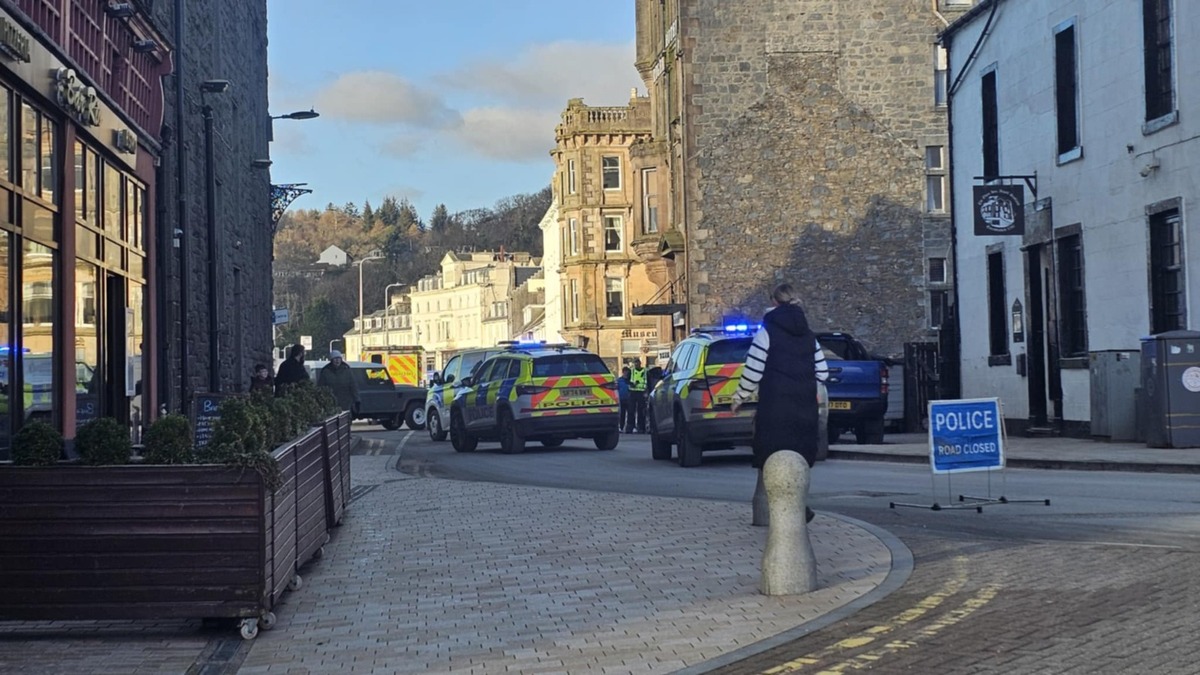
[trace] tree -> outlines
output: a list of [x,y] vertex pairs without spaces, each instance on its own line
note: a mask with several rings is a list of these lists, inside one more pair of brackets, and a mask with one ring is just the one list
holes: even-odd
[[370,231],[373,227],[375,219],[375,214],[368,199],[364,204],[361,215],[363,223],[363,229],[366,231]]
[[443,234],[446,230],[450,220],[449,214],[445,204],[438,204],[435,208],[431,216],[429,223],[429,231],[436,234]]
[[352,326],[352,322],[347,322],[341,315],[339,304],[334,302],[327,297],[320,297],[306,308],[301,324],[301,334],[313,336],[313,351],[318,353],[326,351],[331,340],[340,339]]

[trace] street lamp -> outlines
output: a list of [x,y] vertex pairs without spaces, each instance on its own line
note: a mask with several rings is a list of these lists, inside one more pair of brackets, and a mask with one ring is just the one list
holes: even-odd
[[268,128],[269,134],[268,141],[273,143],[273,121],[279,119],[302,120],[307,120],[316,118],[321,115],[313,109],[306,111],[302,110],[276,116],[269,115],[269,119],[270,123]]
[[339,341],[343,342],[343,346],[345,342],[344,338],[335,338],[329,341],[328,350],[329,353],[332,353],[333,349],[333,344]]
[[380,260],[385,258],[380,251],[376,250],[370,253],[365,257],[355,262],[359,267],[359,310],[358,314],[359,336],[359,360],[361,360],[364,346],[364,340],[363,331],[364,325],[363,316],[364,312],[363,299],[363,264],[372,260]]
[[205,159],[205,203],[208,246],[208,284],[209,306],[208,319],[210,328],[209,349],[209,391],[216,394],[221,390],[219,361],[220,355],[220,320],[221,294],[217,252],[221,250],[216,214],[216,188],[213,109],[205,95],[225,93],[231,84],[226,80],[206,80],[200,83],[204,129]]
[[388,284],[385,290],[385,347],[390,347],[390,308],[391,304],[389,292],[391,288],[404,286],[406,284],[400,283]]

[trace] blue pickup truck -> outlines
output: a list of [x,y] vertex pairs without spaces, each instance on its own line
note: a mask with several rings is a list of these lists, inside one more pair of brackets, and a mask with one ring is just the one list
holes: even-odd
[[879,444],[883,442],[885,417],[888,405],[889,381],[887,360],[871,355],[860,342],[849,334],[840,332],[817,333],[817,338],[823,348],[829,369],[827,387],[829,400],[828,411],[828,437],[831,444],[835,443],[844,431],[854,431],[857,444]]

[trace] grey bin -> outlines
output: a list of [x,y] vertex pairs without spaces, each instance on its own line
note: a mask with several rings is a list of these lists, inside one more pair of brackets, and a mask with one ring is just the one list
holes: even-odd
[[1107,350],[1094,352],[1089,355],[1091,419],[1090,432],[1092,436],[1105,438],[1111,441],[1132,441],[1136,439],[1138,427],[1137,410],[1141,374],[1140,363],[1141,352],[1134,350]]
[[1177,448],[1200,448],[1200,332],[1180,330],[1153,335],[1142,339],[1142,385],[1145,408],[1145,438],[1148,447]]

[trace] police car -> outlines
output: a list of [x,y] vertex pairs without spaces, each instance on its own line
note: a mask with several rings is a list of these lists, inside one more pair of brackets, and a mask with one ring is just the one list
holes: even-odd
[[441,372],[436,372],[431,375],[425,403],[426,413],[426,427],[432,440],[437,441],[446,440],[449,427],[450,407],[456,393],[463,387],[462,380],[471,375],[478,366],[487,359],[504,352],[510,345],[506,343],[496,347],[468,349],[458,353],[449,360]]
[[672,445],[678,446],[678,463],[684,467],[699,466],[703,451],[726,449],[750,444],[753,434],[753,419],[756,400],[752,398],[735,415],[731,407],[748,351],[758,326],[746,324],[697,329],[675,347],[661,379],[649,395],[648,418],[652,457],[657,460],[669,460],[672,456]]
[[619,442],[619,405],[615,377],[597,355],[582,349],[563,345],[511,346],[480,364],[475,373],[463,379],[450,407],[450,439],[457,452],[472,452],[480,441],[499,441],[502,451],[509,454],[523,452],[527,441],[540,441],[544,447],[558,447],[567,438],[590,438],[600,450],[613,450]]

